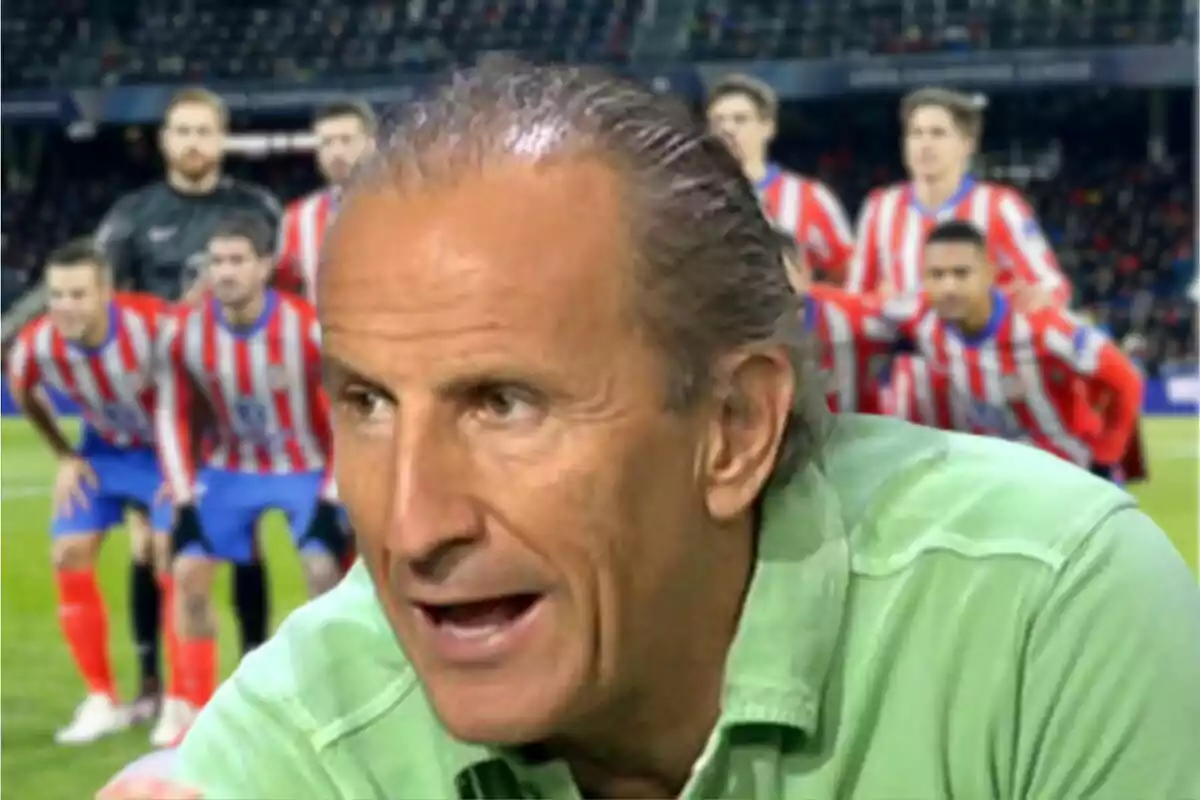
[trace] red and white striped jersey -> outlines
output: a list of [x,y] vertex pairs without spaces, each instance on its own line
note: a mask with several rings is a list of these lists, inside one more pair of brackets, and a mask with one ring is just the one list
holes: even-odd
[[154,442],[155,379],[156,340],[171,309],[167,302],[156,297],[133,293],[116,295],[109,304],[107,337],[98,347],[86,347],[63,337],[47,315],[30,322],[19,334],[10,355],[9,376],[14,392],[28,392],[43,386],[59,392],[79,406],[83,420],[108,442],[119,447],[152,447]]
[[[1141,400],[1141,380],[1134,367],[1103,334],[1058,308],[1046,308],[1030,313],[1016,311],[1003,293],[993,290],[993,314],[984,330],[973,336],[964,335],[955,325],[942,321],[921,294],[895,295],[883,304],[883,318],[898,336],[911,341],[922,358],[913,359],[915,409],[902,409],[901,415],[932,427],[977,433],[1026,442],[1080,465],[1087,465],[1105,449],[1105,463],[1115,463],[1131,434]],[[1116,398],[1105,419],[1088,400],[1099,393]]]
[[839,200],[827,186],[819,181],[784,170],[776,165],[770,165],[766,175],[756,187],[764,213],[774,225],[792,235],[799,245],[807,265],[822,274],[837,280],[842,279],[853,250],[852,231],[846,214]]
[[875,190],[868,197],[858,219],[854,249],[845,287],[855,293],[875,293],[885,286],[899,293],[918,291],[922,284],[922,264],[925,239],[936,224],[952,219],[969,220],[985,235],[989,258],[997,268],[997,283],[1003,290],[1018,282],[1033,284],[1048,292],[1059,305],[1066,305],[1070,299],[1071,289],[1027,202],[1011,187],[966,178],[959,190],[939,209],[926,209],[917,201],[911,184],[900,184]]
[[175,497],[189,496],[196,476],[192,460],[194,432],[190,430],[193,393],[199,390],[212,408],[213,417],[207,461],[212,468],[256,474],[284,474],[328,469],[331,444],[328,403],[320,381],[320,332],[313,307],[301,298],[270,290],[258,323],[243,329],[232,328],[224,321],[223,312],[215,299],[181,311],[164,332],[156,418],[161,462]]
[[896,336],[894,329],[881,321],[879,308],[873,299],[824,284],[813,284],[805,297],[804,320],[805,327],[814,334],[819,353],[819,363],[826,389],[827,402],[831,411],[883,414],[879,383],[888,368]]
[[339,198],[336,190],[330,186],[301,197],[287,206],[283,219],[276,264],[276,286],[285,291],[304,295],[310,302],[315,302],[316,274],[320,252],[327,227],[336,212]]

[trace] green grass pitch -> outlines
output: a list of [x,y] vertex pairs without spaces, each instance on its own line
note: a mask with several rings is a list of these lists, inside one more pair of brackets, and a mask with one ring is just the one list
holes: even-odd
[[[83,692],[59,634],[54,605],[54,590],[47,556],[49,507],[47,491],[53,477],[53,464],[28,426],[18,419],[0,422],[0,501],[3,507],[0,567],[0,594],[2,598],[0,653],[0,738],[4,794],[11,798],[45,800],[81,800],[92,797],[97,788],[120,767],[149,750],[144,727],[84,747],[66,748],[54,745],[52,735],[68,718]],[[1152,419],[1145,422],[1153,481],[1136,489],[1144,508],[1168,533],[1194,570],[1197,564],[1197,427],[1195,419]],[[132,691],[135,672],[127,609],[128,544],[123,534],[114,534],[103,550],[101,570],[103,584],[110,606],[110,631],[115,666],[127,694]],[[275,517],[267,527],[265,545],[270,571],[274,622],[304,599],[300,568],[281,520]],[[236,625],[227,610],[222,618],[220,647],[225,674],[234,666]],[[229,598],[227,583],[217,588],[218,598]]]

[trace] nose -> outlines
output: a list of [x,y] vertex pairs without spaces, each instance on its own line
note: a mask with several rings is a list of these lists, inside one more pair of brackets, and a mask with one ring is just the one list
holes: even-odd
[[417,577],[433,582],[443,579],[482,536],[483,526],[477,506],[471,497],[471,459],[453,424],[435,419],[410,406],[408,425],[398,425],[394,440],[394,469],[389,526],[385,546],[391,556],[405,562]]

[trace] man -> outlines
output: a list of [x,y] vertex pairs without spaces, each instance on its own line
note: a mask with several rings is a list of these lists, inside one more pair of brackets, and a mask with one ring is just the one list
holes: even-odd
[[880,377],[886,373],[896,346],[894,330],[880,319],[879,303],[873,298],[852,294],[830,284],[814,282],[795,242],[786,232],[776,231],[776,240],[783,254],[785,269],[793,287],[804,298],[803,323],[815,345],[821,380],[824,384],[826,404],[832,412],[885,413],[879,385]]
[[[902,154],[910,181],[871,191],[858,218],[854,250],[845,285],[850,292],[886,295],[919,291],[924,239],[935,225],[950,218],[972,221],[985,235],[990,261],[998,267],[997,284],[1025,309],[1041,305],[1065,306],[1070,301],[1071,289],[1027,202],[1011,187],[975,180],[969,171],[982,134],[983,110],[977,98],[951,90],[928,88],[909,93],[901,102]],[[890,394],[896,415],[913,420],[916,402],[914,384],[931,380],[921,359],[905,357],[897,359],[890,380]]]
[[[168,103],[158,141],[166,168],[165,179],[120,197],[103,220],[96,237],[114,270],[118,286],[174,300],[196,301],[204,292],[200,277],[207,244],[218,220],[230,212],[244,211],[259,217],[274,230],[279,222],[281,210],[277,199],[262,187],[223,175],[223,160],[229,120],[227,108],[219,96],[202,88],[180,90]],[[234,577],[234,594],[244,650],[251,650],[266,638],[268,616],[266,578],[260,561],[237,567]],[[143,548],[135,545],[144,541],[144,534],[135,537],[132,597],[135,629],[147,660],[157,657],[143,639],[154,631],[154,612],[159,606]]]
[[317,112],[313,125],[318,169],[327,182],[326,186],[291,203],[284,214],[279,242],[280,250],[276,267],[276,287],[307,296],[311,303],[314,299],[316,269],[326,229],[335,214],[346,183],[358,162],[372,150],[376,125],[375,115],[367,103],[356,100],[347,100],[326,106]]
[[[320,334],[313,308],[303,300],[267,288],[273,268],[272,230],[257,216],[231,213],[215,227],[207,249],[207,278],[213,298],[181,313],[164,336],[156,420],[162,460],[176,510],[174,536],[180,695],[167,700],[155,741],[166,744],[178,739],[215,690],[217,668],[211,588],[217,563],[248,563],[254,555],[254,529],[267,510],[284,510],[302,556],[311,595],[320,594],[336,583],[346,539],[330,503],[328,402],[321,388],[319,360]],[[192,458],[196,439],[190,425],[195,392],[214,409],[212,440],[203,468],[197,473]]]
[[[830,418],[794,341],[797,301],[752,188],[726,150],[669,100],[602,72],[556,66],[464,71],[414,107],[345,203],[328,239],[318,295],[342,494],[363,560],[336,589],[296,612],[225,684],[183,742],[172,777],[205,797],[427,798],[432,797],[1185,797],[1200,789],[1193,743],[1200,734],[1200,591],[1166,536],[1118,489],[1034,449],[859,415]],[[130,783],[106,795],[124,799],[157,796]]]
[[1025,441],[1111,478],[1133,435],[1142,401],[1142,379],[1137,369],[1109,338],[1070,314],[1050,307],[1022,313],[996,286],[984,235],[968,221],[950,220],[935,227],[926,240],[923,262],[924,295],[895,296],[885,303],[884,316],[902,337],[913,342],[927,365],[928,382],[916,383],[917,415],[922,424]]
[[775,135],[778,99],[769,86],[749,76],[731,74],[715,85],[709,93],[707,112],[710,126],[731,148],[742,164],[743,171],[756,189],[768,218],[795,238],[809,267],[826,279],[842,280],[853,247],[849,222],[840,202],[827,186],[817,180],[789,172],[768,160],[768,148]]
[[[109,267],[86,238],[66,244],[51,254],[46,271],[50,312],[23,328],[11,352],[9,377],[13,396],[59,462],[53,493],[52,556],[58,593],[59,619],[65,640],[89,693],[68,725],[56,733],[56,742],[67,744],[87,743],[120,730],[150,712],[120,705],[108,648],[108,612],[95,575],[95,563],[105,532],[119,523],[130,506],[151,517],[154,531],[169,532],[172,509],[155,498],[162,479],[153,448],[153,357],[158,328],[167,311],[165,302],[146,295],[114,295]],[[85,426],[78,447],[72,447],[52,411],[43,389],[57,390],[79,405]],[[148,697],[159,666],[142,659],[142,698]],[[158,575],[166,575],[167,554],[164,535],[155,542]]]

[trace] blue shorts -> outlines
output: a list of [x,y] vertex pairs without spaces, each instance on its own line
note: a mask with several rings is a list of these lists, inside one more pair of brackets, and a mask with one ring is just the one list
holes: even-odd
[[318,502],[325,475],[321,471],[286,474],[252,474],[207,468],[201,471],[198,478],[196,507],[203,539],[179,544],[176,551],[179,555],[197,555],[240,564],[254,561],[257,522],[264,514],[272,510],[282,511],[286,516],[293,540],[301,552],[330,552],[323,542],[305,539]]
[[52,537],[102,532],[123,522],[126,509],[135,508],[148,512],[155,532],[169,532],[172,526],[173,509],[169,501],[156,503],[155,499],[164,481],[155,451],[149,448],[121,448],[106,441],[88,426],[83,432],[77,454],[89,464],[98,479],[95,486],[84,483],[83,488],[87,503],[82,507],[74,506],[66,515],[55,510],[51,525]]

